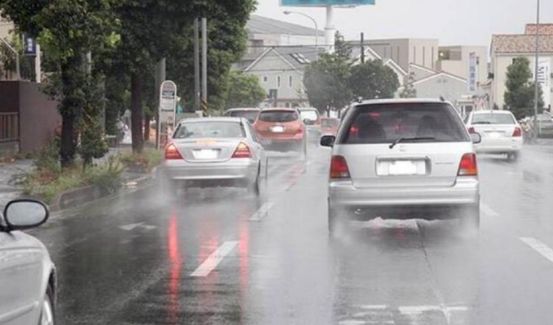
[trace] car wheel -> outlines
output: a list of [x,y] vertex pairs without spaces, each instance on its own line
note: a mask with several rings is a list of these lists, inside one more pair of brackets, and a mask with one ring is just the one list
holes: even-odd
[[54,325],[55,323],[55,312],[53,302],[53,292],[51,288],[49,286],[45,295],[41,310],[40,320],[39,321],[39,325]]
[[480,210],[478,205],[473,207],[465,208],[462,212],[460,218],[462,230],[466,232],[470,235],[478,234],[480,225]]

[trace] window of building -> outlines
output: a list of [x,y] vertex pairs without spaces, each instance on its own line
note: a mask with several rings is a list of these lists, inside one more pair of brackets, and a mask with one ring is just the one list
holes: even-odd
[[280,88],[281,84],[281,77],[279,76],[277,76],[277,88]]
[[289,88],[292,88],[293,86],[293,77],[291,76],[289,76],[289,81],[288,79],[289,83]]
[[268,77],[267,76],[263,76],[263,82],[267,82],[268,81]]

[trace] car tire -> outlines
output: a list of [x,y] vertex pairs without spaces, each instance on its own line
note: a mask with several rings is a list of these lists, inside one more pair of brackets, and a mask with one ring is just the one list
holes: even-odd
[[480,210],[479,206],[474,206],[472,207],[464,208],[461,214],[460,219],[462,230],[470,235],[474,235],[478,234],[480,226]]
[[55,319],[54,299],[53,300],[54,294],[52,288],[49,286],[45,295],[43,303],[41,308],[41,312],[39,321],[38,325],[52,325],[56,324]]

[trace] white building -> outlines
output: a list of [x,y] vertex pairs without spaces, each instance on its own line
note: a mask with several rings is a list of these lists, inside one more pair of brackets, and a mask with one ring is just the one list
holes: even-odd
[[[528,24],[524,34],[493,35],[491,45],[491,60],[490,75],[493,79],[490,89],[490,100],[500,108],[504,108],[504,96],[506,89],[505,83],[507,79],[506,75],[508,67],[512,64],[514,59],[518,57],[526,57],[530,62],[530,68],[534,74],[535,66],[535,38],[536,24]],[[553,85],[551,72],[553,65],[553,24],[541,24],[540,29],[539,46],[540,58],[539,63],[542,73],[538,76],[543,87],[546,106],[550,109],[553,96]]]
[[439,46],[439,57],[436,65],[437,70],[446,72],[467,79],[469,78],[470,58],[471,53],[475,53],[476,59],[477,81],[478,85],[483,84],[488,80],[488,54],[487,47],[483,46],[472,46],[459,45],[455,46]]

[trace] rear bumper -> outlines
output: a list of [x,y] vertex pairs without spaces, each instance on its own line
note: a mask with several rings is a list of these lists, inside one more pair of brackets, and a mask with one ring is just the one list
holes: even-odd
[[355,188],[350,181],[343,181],[331,182],[329,188],[329,207],[333,209],[356,210],[370,210],[376,213],[383,211],[397,214],[402,211],[412,217],[419,212],[424,213],[435,211],[443,212],[447,210],[453,210],[470,206],[478,206],[480,197],[478,179],[473,177],[464,177],[457,180],[456,184],[450,187],[420,188],[422,187],[402,188]]
[[159,171],[165,177],[172,180],[179,181],[193,182],[197,183],[201,182],[219,185],[236,182],[253,182],[257,176],[258,162],[251,159],[232,159],[226,162],[202,163],[193,163],[177,160],[168,160],[164,161]]
[[517,138],[493,139],[483,139],[481,143],[475,144],[475,148],[476,152],[481,153],[502,153],[517,152],[522,149],[523,141],[522,136]]

